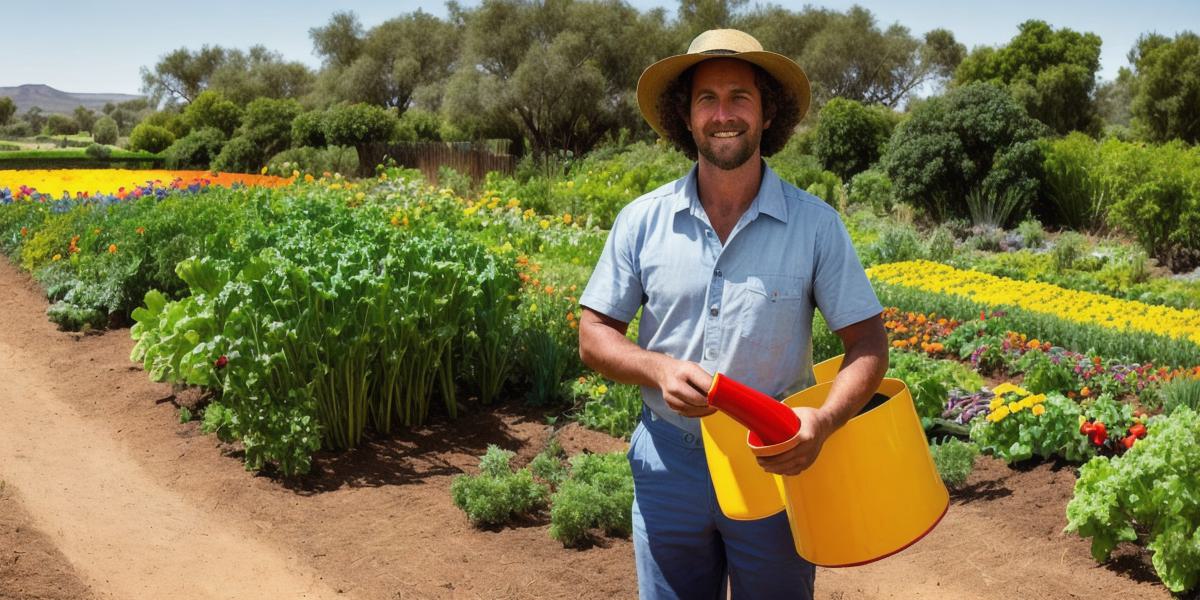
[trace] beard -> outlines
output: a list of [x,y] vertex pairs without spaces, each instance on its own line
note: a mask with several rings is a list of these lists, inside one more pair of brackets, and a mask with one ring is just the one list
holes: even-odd
[[711,136],[712,131],[727,130],[729,128],[720,128],[714,127],[697,136],[693,136],[699,154],[712,164],[722,170],[733,170],[745,164],[754,154],[761,142],[762,131],[744,126],[743,133],[737,137],[726,139],[715,138]]

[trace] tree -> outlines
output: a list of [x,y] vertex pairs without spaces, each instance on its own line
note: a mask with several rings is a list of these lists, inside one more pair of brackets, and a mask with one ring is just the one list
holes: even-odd
[[968,213],[966,201],[969,193],[979,192],[995,201],[1013,193],[1019,202],[1029,202],[1039,188],[1041,161],[1037,138],[1047,133],[1047,127],[1030,117],[1002,86],[988,83],[973,83],[954,89],[944,96],[931,99],[916,109],[908,120],[898,125],[886,147],[883,165],[893,182],[895,198],[926,210],[938,220],[953,216],[965,217]]
[[237,49],[226,50],[223,61],[213,72],[207,89],[218,91],[236,104],[245,105],[257,98],[300,98],[311,90],[315,81],[315,75],[305,64],[295,61],[287,61],[278,53],[257,44],[245,52]]
[[94,111],[83,106],[77,106],[73,112],[73,118],[78,125],[80,130],[91,132],[96,120],[97,116]]
[[320,111],[310,111],[299,114],[292,122],[291,136],[293,145],[299,147],[308,147],[321,148],[327,146],[324,129],[324,113]]
[[207,87],[212,76],[225,60],[226,51],[219,46],[204,45],[200,50],[193,53],[186,48],[179,48],[160,58],[153,70],[144,67],[140,70],[143,81],[142,91],[148,95],[152,103],[157,105],[164,101],[170,104],[191,102]]
[[290,146],[293,121],[303,111],[296,100],[290,99],[257,98],[247,105],[243,122],[239,131],[239,136],[244,137],[252,142],[260,149],[261,157],[265,159]]
[[1092,33],[1079,33],[1066,28],[1054,30],[1044,21],[1030,20],[1019,25],[1019,33],[1006,45],[997,48],[985,47],[976,48],[959,66],[955,73],[954,84],[959,85],[980,81],[995,82],[1006,86],[1031,115],[1061,134],[1075,130],[1095,133],[1100,126],[1094,96],[1101,43],[1100,37]]
[[59,114],[52,114],[48,116],[46,124],[47,131],[52,135],[73,135],[79,133],[79,126],[74,119],[68,116]]
[[326,66],[347,68],[361,53],[363,29],[355,13],[351,11],[335,12],[326,26],[311,28],[308,33],[314,44],[314,52],[323,58]]
[[47,118],[40,107],[32,106],[20,117],[29,124],[32,131],[36,134],[41,132],[47,120]]
[[1154,34],[1140,37],[1129,57],[1134,69],[1133,82],[1134,92],[1131,109],[1134,127],[1148,139],[1157,142],[1180,139],[1190,144],[1200,142],[1200,36],[1187,30],[1170,39]]
[[844,180],[848,180],[854,175],[865,170],[878,160],[891,134],[893,123],[892,110],[882,107],[867,107],[855,101],[836,97],[827,103],[820,113],[814,144],[814,153],[821,162],[824,168],[837,174]]
[[93,141],[98,144],[112,145],[116,143],[119,137],[118,126],[115,120],[109,116],[103,116],[98,119],[92,132],[93,136]]
[[452,10],[452,19],[466,23],[459,66],[447,87],[444,108],[449,119],[475,136],[525,135],[538,155],[566,149],[580,154],[591,148],[607,133],[623,128],[648,132],[638,116],[633,92],[640,71],[656,59],[674,52],[661,10],[643,15],[624,2],[535,2],[531,0],[487,0],[474,10]]
[[735,13],[747,4],[748,0],[680,0],[677,15],[678,22],[685,37],[689,40],[704,31],[712,29],[729,28],[735,26]]
[[761,5],[738,19],[736,28],[744,30],[758,39],[765,49],[796,59],[802,56],[808,44],[834,17],[837,13],[828,9],[805,6],[802,12],[795,12],[776,5]]
[[855,5],[845,14],[832,13],[825,24],[806,44],[797,61],[804,67],[812,82],[815,102],[820,105],[834,97],[848,98],[864,103],[895,107],[902,103],[913,90],[928,82],[944,79],[952,72],[965,51],[948,30],[939,29],[928,32],[922,40],[913,37],[907,28],[895,23],[884,30],[879,30],[871,11]]
[[5,96],[0,98],[0,126],[3,126],[7,125],[17,110],[14,101],[9,97]]
[[209,127],[219,130],[228,138],[241,123],[242,119],[242,109],[235,103],[227,99],[219,92],[211,90],[206,90],[198,95],[182,112],[182,119],[193,130]]
[[178,139],[163,152],[167,158],[167,166],[172,169],[187,168],[207,169],[223,149],[227,135],[214,127],[204,127],[193,130],[185,136]]

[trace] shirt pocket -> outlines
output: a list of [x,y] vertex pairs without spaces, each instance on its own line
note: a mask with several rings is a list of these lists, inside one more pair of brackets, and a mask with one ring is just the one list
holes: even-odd
[[791,337],[798,330],[797,322],[801,317],[804,304],[807,298],[807,287],[803,278],[786,275],[764,275],[748,276],[740,291],[738,318],[739,337],[757,339],[765,343],[770,338],[781,336]]

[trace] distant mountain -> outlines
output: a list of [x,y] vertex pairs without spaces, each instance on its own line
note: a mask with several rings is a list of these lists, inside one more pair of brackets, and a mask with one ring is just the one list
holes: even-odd
[[27,84],[14,87],[0,87],[0,97],[5,96],[11,97],[17,108],[17,114],[22,114],[31,107],[36,106],[40,107],[44,113],[70,114],[79,105],[98,111],[108,102],[118,103],[142,97],[137,95],[125,94],[79,93],[64,92],[43,84]]

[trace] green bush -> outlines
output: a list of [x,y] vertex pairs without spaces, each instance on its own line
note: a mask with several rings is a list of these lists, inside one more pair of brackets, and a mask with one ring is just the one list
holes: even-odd
[[1014,193],[1022,203],[1036,194],[1041,178],[1041,153],[1036,140],[1046,131],[1045,126],[1033,119],[999,86],[983,83],[973,83],[953,90],[944,96],[931,99],[914,110],[912,116],[898,126],[890,139],[882,162],[893,183],[895,197],[926,211],[939,221],[952,216],[968,216],[966,200],[969,191],[980,189],[986,198],[999,200]]
[[398,125],[398,120],[393,112],[378,106],[360,103],[359,104],[343,105],[330,109],[324,120],[324,132],[328,144],[356,147],[373,142],[387,142],[395,135]]
[[110,117],[105,116],[98,119],[93,128],[93,142],[100,144],[111,145],[116,144],[119,134],[116,121]]
[[878,215],[883,216],[889,214],[892,208],[892,183],[885,172],[875,169],[867,169],[853,176],[849,183],[848,200],[849,204],[869,206]]
[[99,144],[93,143],[85,148],[85,153],[91,157],[100,160],[108,159],[111,155],[112,151],[110,147]]
[[588,428],[605,432],[615,437],[628,438],[638,423],[642,410],[641,390],[638,386],[614,383],[594,374],[571,382],[571,394],[582,406],[574,417],[578,422]]
[[241,136],[237,136],[227,142],[210,165],[214,171],[251,173],[259,170],[262,163],[262,157],[261,148],[248,138]]
[[1113,201],[1109,213],[1109,224],[1133,234],[1143,248],[1175,271],[1189,270],[1200,263],[1200,148],[1190,147],[1178,141],[1159,146],[1148,146],[1107,140],[1102,144],[1104,185],[1113,192]]
[[220,154],[225,144],[225,136],[222,131],[214,127],[205,127],[195,129],[183,137],[177,140],[165,150],[168,168],[177,169],[208,169]]
[[833,98],[820,111],[813,147],[813,152],[825,169],[835,173],[843,179],[847,179],[871,167],[879,158],[892,132],[893,123],[889,109],[882,107],[867,107],[853,100],[842,98]]
[[936,262],[948,262],[955,254],[956,239],[951,229],[944,225],[939,225],[928,238],[925,251],[929,259]]
[[451,487],[451,497],[456,506],[463,510],[475,525],[499,525],[543,507],[548,490],[544,485],[535,482],[528,467],[514,472],[510,466],[510,460],[515,454],[490,444],[480,461],[480,474],[475,476],[459,475],[453,481]]
[[74,119],[68,116],[59,114],[53,114],[48,117],[46,127],[47,131],[52,135],[76,135],[79,131],[79,125]]
[[529,466],[531,473],[539,479],[553,486],[557,486],[568,476],[569,470],[568,465],[564,462],[565,454],[556,436],[552,436],[544,450],[534,457]]
[[1050,222],[1079,230],[1100,230],[1105,224],[1105,218],[1112,201],[1111,192],[1101,179],[1102,156],[1097,142],[1083,133],[1075,132],[1061,139],[1041,141],[1044,156],[1043,169],[1044,175],[1042,196],[1048,199],[1052,206],[1038,206],[1034,209]]
[[142,123],[134,128],[130,135],[129,141],[130,149],[135,151],[139,150],[154,153],[161,152],[170,146],[175,140],[175,136],[165,128],[153,125]]
[[436,113],[418,109],[409,109],[400,116],[398,124],[398,130],[402,139],[418,141],[442,141],[441,134],[442,122]]
[[1028,218],[1019,224],[1017,230],[1021,237],[1025,247],[1030,248],[1039,248],[1046,242],[1046,233],[1041,223],[1035,218]]
[[930,450],[937,470],[946,486],[952,489],[961,487],[965,482],[974,468],[974,462],[979,453],[978,447],[969,442],[964,442],[956,438],[951,437],[939,443],[930,444]]
[[271,156],[291,146],[293,122],[302,110],[298,101],[288,98],[280,99],[261,97],[253,100],[246,107],[241,126],[238,130],[238,137],[244,137],[259,147],[259,164],[263,158]]
[[630,465],[623,451],[604,454],[581,454],[571,458],[571,473],[551,498],[551,519],[550,536],[567,546],[576,545],[588,539],[590,529],[602,529],[609,535],[628,535],[632,530],[633,481]]
[[351,174],[358,169],[358,156],[353,148],[333,146],[319,148],[302,147],[285,150],[270,158],[267,164],[269,173],[281,176],[290,176],[294,170],[319,177],[324,173]]
[[324,129],[324,121],[325,113],[321,111],[309,111],[298,114],[292,123],[291,137],[293,146],[302,147],[324,148],[327,144]]
[[195,130],[206,128],[214,128],[222,132],[224,139],[232,136],[234,131],[241,125],[243,111],[236,103],[225,98],[220,92],[213,90],[206,90],[198,95],[183,111],[182,120],[190,129]]
[[1059,234],[1054,243],[1051,252],[1055,272],[1061,274],[1075,267],[1076,263],[1083,257],[1088,250],[1089,244],[1086,237],[1078,233],[1069,231]]
[[883,224],[875,241],[867,245],[861,252],[862,261],[865,266],[926,258],[924,245],[919,234],[911,224],[900,222],[889,222]]
[[11,138],[21,138],[28,137],[34,133],[28,122],[21,120],[10,122],[10,123],[0,128],[0,136]]

